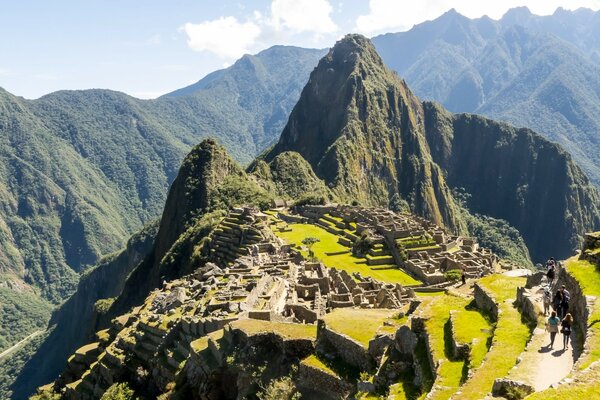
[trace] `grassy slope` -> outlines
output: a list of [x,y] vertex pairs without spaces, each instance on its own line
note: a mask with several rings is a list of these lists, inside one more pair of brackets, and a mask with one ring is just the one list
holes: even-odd
[[393,323],[397,328],[407,320],[404,318],[396,318],[398,311],[386,309],[352,309],[340,308],[333,311],[323,317],[327,327],[336,332],[346,335],[362,344],[366,348],[368,348],[369,341],[375,337],[377,332],[381,330],[384,326],[384,322]]
[[377,266],[371,267],[365,264],[365,258],[358,258],[349,253],[334,255],[328,255],[328,253],[335,253],[350,250],[338,243],[338,237],[322,228],[311,224],[291,224],[287,226],[292,230],[289,232],[282,232],[275,230],[276,235],[287,241],[289,243],[298,246],[302,246],[301,241],[307,237],[316,237],[321,241],[313,245],[312,249],[316,257],[320,260],[327,266],[347,271],[349,273],[359,272],[364,276],[370,276],[377,280],[405,285],[416,285],[420,283],[403,271],[393,266]]

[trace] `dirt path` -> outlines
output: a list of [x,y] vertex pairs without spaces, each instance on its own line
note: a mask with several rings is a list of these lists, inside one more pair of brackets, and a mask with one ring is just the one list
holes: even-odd
[[0,361],[7,357],[19,348],[28,341],[41,334],[45,332],[44,330],[38,330],[23,339],[1,353],[0,354]]
[[[524,382],[533,386],[536,391],[543,390],[559,382],[569,374],[574,364],[573,342],[569,344],[569,349],[563,350],[563,334],[557,333],[553,348],[550,348],[550,334],[542,327],[537,327],[534,331],[531,339],[526,349],[521,356],[521,360],[517,366],[510,372],[509,378]],[[542,293],[540,288],[540,292],[535,294],[538,306],[543,310],[542,299]],[[576,334],[572,334],[571,339],[575,338]]]

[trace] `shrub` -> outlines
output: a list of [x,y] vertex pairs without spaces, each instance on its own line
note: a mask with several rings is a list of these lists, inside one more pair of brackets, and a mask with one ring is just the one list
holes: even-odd
[[451,271],[446,271],[444,274],[445,279],[449,281],[457,281],[461,279],[462,273],[460,270],[449,270]]
[[297,400],[301,399],[300,394],[297,390],[291,377],[283,377],[283,378],[271,381],[267,387],[262,390],[261,392],[257,393],[257,397],[261,400]]
[[137,398],[134,396],[134,392],[127,383],[115,383],[105,392],[101,398],[101,400],[133,400]]

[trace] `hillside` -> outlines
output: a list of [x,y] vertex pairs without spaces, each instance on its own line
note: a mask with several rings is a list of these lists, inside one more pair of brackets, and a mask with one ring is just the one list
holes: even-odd
[[525,7],[508,11],[502,19],[496,21],[488,18],[469,19],[451,10],[435,20],[423,23],[406,32],[385,34],[372,39],[387,65],[403,77],[420,98],[438,101],[452,112],[472,112],[532,129],[549,139],[562,145],[589,176],[598,187],[600,180],[600,164],[594,155],[600,151],[596,133],[600,128],[597,107],[600,70],[597,37],[600,13],[584,9],[569,11],[559,9],[552,15],[542,17],[531,14]]

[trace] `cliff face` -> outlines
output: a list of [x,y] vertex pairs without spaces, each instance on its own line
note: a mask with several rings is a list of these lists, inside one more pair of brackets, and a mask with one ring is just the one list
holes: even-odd
[[560,146],[550,142],[528,129],[519,129],[478,116],[465,114],[452,115],[437,105],[425,103],[427,135],[434,161],[445,170],[450,187],[464,188],[469,195],[468,206],[471,211],[506,220],[520,231],[530,250],[532,258],[538,261],[553,255],[565,257],[580,245],[580,233],[600,224],[600,196],[587,177]]
[[325,181],[342,200],[355,200],[370,205],[388,206],[391,198],[396,194],[409,201],[414,211],[456,231],[463,228],[453,199],[440,169],[432,162],[424,135],[422,106],[403,81],[386,67],[368,39],[358,35],[347,35],[319,62],[293,111],[278,143],[264,156],[268,162],[284,151],[296,151],[310,163],[317,175]]

